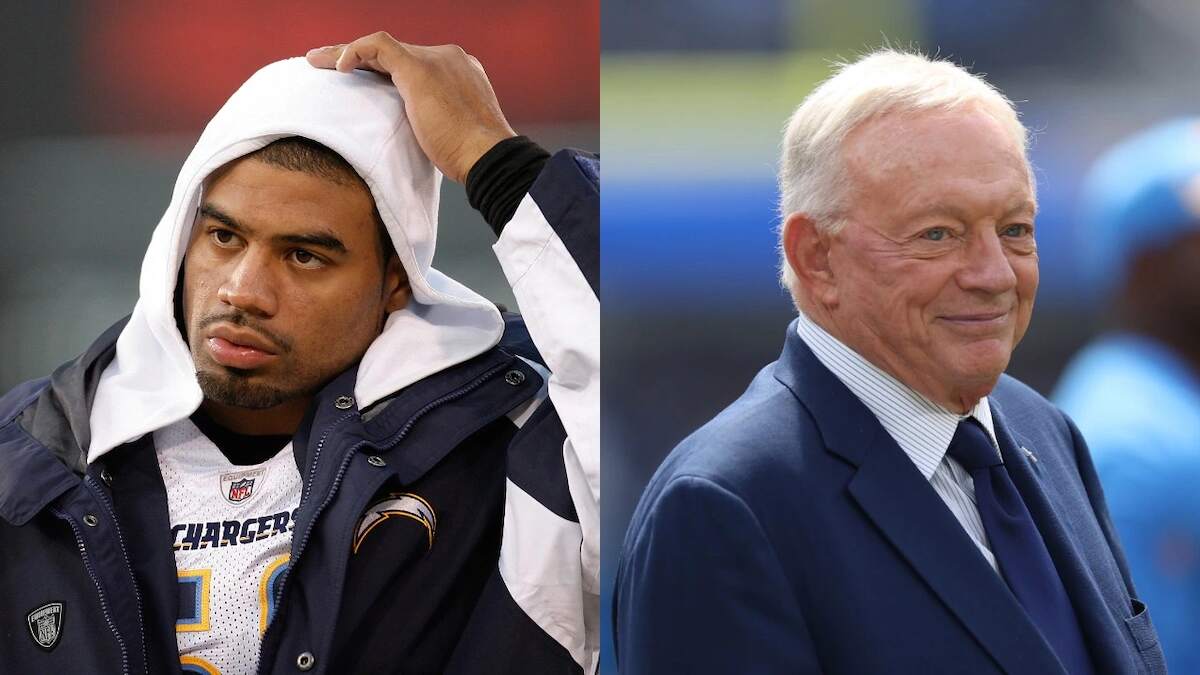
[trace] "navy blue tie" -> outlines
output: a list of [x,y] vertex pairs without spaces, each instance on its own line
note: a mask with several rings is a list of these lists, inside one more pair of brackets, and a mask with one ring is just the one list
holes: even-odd
[[960,422],[947,452],[971,474],[974,484],[977,508],[1001,573],[1011,590],[1066,669],[1072,675],[1091,674],[1093,670],[1083,636],[1068,596],[1043,540],[1022,498],[985,430],[971,417]]

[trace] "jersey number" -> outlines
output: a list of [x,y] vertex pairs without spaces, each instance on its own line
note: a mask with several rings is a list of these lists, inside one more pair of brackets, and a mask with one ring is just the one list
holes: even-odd
[[[176,623],[176,632],[194,632],[210,630],[210,601],[212,589],[212,571],[208,569],[178,570],[179,614]],[[261,574],[258,586],[259,626],[260,635],[265,631],[276,610],[276,598],[279,584],[288,567],[289,556],[285,554],[277,557],[270,562]],[[211,675],[220,675],[214,667],[201,659],[191,656],[182,656],[181,661],[184,672]]]

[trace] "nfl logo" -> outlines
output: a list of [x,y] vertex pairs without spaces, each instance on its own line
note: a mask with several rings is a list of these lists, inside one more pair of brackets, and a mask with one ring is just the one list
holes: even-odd
[[247,470],[225,473],[220,476],[220,488],[222,497],[231,504],[241,504],[253,497],[255,482],[263,482],[266,472],[265,468]]
[[230,484],[228,496],[229,501],[236,503],[244,500],[250,497],[252,493],[255,480],[250,478],[234,481]]
[[63,607],[62,603],[53,602],[42,606],[27,614],[27,621],[32,636],[36,643],[44,649],[49,650],[56,645],[61,634]]

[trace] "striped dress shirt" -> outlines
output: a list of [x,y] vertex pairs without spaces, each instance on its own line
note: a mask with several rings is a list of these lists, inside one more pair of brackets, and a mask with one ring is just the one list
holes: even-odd
[[967,415],[959,415],[936,404],[865,359],[800,312],[797,331],[821,363],[833,373],[878,419],[881,425],[897,443],[957,519],[991,567],[998,572],[976,504],[973,479],[947,452],[959,422],[967,417],[973,417],[981,424],[999,454],[988,399],[983,397]]

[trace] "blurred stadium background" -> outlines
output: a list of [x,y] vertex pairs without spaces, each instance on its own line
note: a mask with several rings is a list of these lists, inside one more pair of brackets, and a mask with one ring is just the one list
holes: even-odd
[[[1014,356],[1009,372],[1048,395],[1068,358],[1110,319],[1104,304],[1086,284],[1075,244],[1087,229],[1075,216],[1082,174],[1104,148],[1128,134],[1163,119],[1200,110],[1200,90],[1194,65],[1200,57],[1200,5],[1182,0],[752,0],[741,1],[603,0],[602,27],[603,273],[603,626],[608,629],[613,572],[628,520],[644,485],[664,455],[680,440],[739,395],[757,370],[778,356],[793,308],[777,284],[775,164],[782,127],[791,110],[829,71],[830,61],[850,58],[886,43],[941,55],[985,75],[1014,101],[1034,136],[1031,155],[1039,181],[1041,286],[1031,329]],[[610,635],[606,634],[603,671],[615,672]]]
[[[168,204],[178,170],[207,121],[242,82],[262,65],[325,45],[346,42],[380,29],[415,44],[457,43],[482,60],[512,126],[552,150],[565,146],[598,150],[599,1],[560,3],[551,0],[463,1],[452,3],[400,3],[360,0],[331,3],[312,0],[182,3],[131,0],[122,2],[3,3],[0,7],[0,40],[9,57],[0,74],[0,228],[0,392],[26,379],[42,376],[83,350],[99,332],[131,311],[136,298],[141,260],[153,229]],[[495,235],[468,205],[461,185],[444,183],[436,266],[494,300],[513,307],[514,301],[490,247]]]

